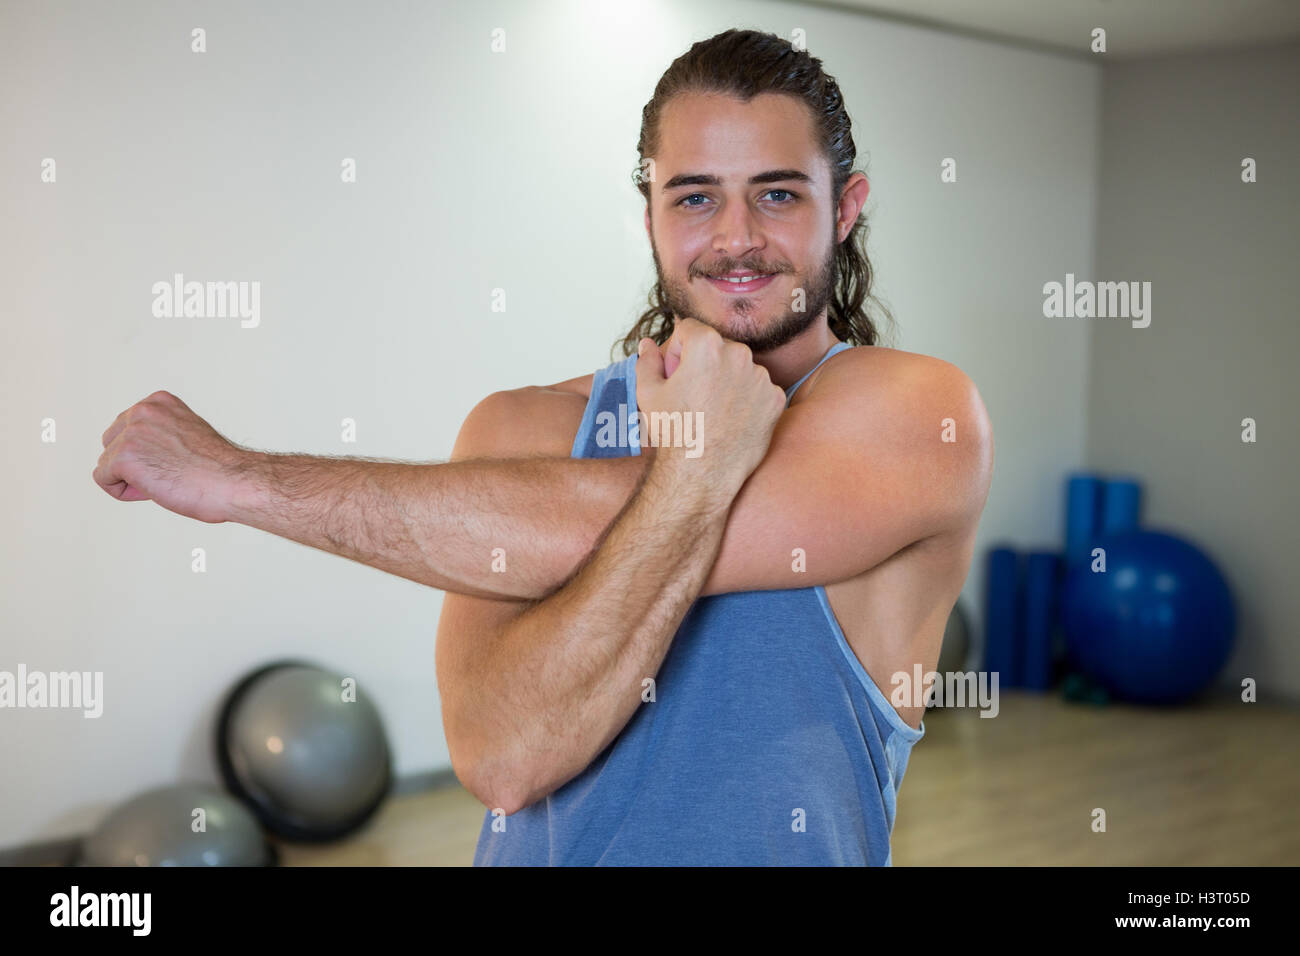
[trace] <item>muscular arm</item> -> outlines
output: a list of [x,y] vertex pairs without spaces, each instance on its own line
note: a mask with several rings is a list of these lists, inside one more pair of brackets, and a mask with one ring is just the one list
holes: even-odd
[[[487,806],[511,814],[552,792],[577,775],[616,738],[641,703],[642,681],[656,675],[683,617],[694,602],[715,558],[732,499],[762,456],[781,405],[781,393],[744,359],[749,386],[735,391],[730,406],[718,406],[734,440],[711,463],[691,463],[679,455],[649,450],[640,483],[576,574],[554,594],[527,607],[455,594],[446,595],[438,632],[437,663],[445,729],[454,766],[463,783]],[[453,457],[496,454],[507,450],[557,453],[565,448],[580,415],[568,423],[561,414],[554,429],[530,420],[524,430],[509,422],[490,430],[472,416],[459,435]]]
[[[864,572],[914,542],[937,535],[966,533],[982,508],[991,472],[992,444],[986,414],[972,383],[953,365],[922,357],[871,365],[849,351],[828,361],[813,392],[787,409],[775,428],[768,454],[734,502],[717,558],[701,594],[832,584]],[[471,596],[533,601],[550,594],[572,575],[632,495],[645,467],[645,456],[597,460],[560,458],[480,459],[425,465],[258,454],[247,467],[231,519],[439,588]],[[470,414],[476,428],[490,430],[551,413],[556,399],[533,389],[491,395]],[[492,572],[492,551],[503,549],[511,574]],[[804,552],[803,572],[792,569],[795,548]],[[884,374],[887,380],[864,383],[864,376]]]
[[463,783],[488,806],[511,814],[547,795],[581,772],[615,738],[641,704],[642,680],[655,676],[685,613],[694,602],[717,553],[729,505],[714,488],[684,479],[676,459],[660,454],[645,471],[644,478],[588,562],[557,593],[506,619],[504,625],[457,631],[479,599],[460,598],[468,604],[439,624],[438,666],[445,732]]
[[[645,469],[645,458],[594,461],[562,458],[479,459],[425,464],[257,453],[245,475],[244,493],[236,495],[230,519],[439,589],[474,596],[521,600],[540,599],[558,588],[588,555],[601,533],[630,499]],[[494,554],[508,566],[510,574],[494,573]]]

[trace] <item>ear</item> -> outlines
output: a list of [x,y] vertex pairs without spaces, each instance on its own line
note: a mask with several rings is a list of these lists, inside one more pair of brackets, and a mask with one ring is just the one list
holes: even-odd
[[853,174],[846,183],[841,195],[837,211],[837,243],[842,242],[854,225],[869,195],[870,185],[865,175],[859,172]]

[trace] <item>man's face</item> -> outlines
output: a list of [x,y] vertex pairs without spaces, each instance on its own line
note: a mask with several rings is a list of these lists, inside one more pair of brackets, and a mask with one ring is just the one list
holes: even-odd
[[[801,100],[781,94],[762,94],[745,103],[729,95],[690,93],[671,99],[661,118],[660,143],[646,216],[656,268],[666,304],[676,317],[692,316],[761,355],[793,339],[821,317],[836,282],[834,255],[839,239],[827,160],[816,149],[811,114]],[[743,283],[723,279],[727,274],[762,276]]]

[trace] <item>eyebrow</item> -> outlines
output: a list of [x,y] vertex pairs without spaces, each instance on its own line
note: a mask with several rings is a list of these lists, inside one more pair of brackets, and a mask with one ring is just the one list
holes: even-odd
[[[750,177],[748,183],[752,185],[788,181],[794,181],[811,183],[813,180],[810,176],[796,169],[779,169],[762,172]],[[708,174],[679,174],[666,182],[663,188],[669,190],[686,186],[709,185],[718,186],[723,183],[719,177]]]

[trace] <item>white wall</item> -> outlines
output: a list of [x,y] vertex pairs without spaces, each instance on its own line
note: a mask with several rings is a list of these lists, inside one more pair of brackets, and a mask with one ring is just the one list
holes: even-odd
[[[1152,282],[1152,320],[1145,330],[1109,321],[1093,322],[1088,459],[1103,470],[1134,472],[1146,480],[1145,524],[1173,529],[1199,543],[1220,567],[1234,592],[1239,612],[1237,648],[1220,679],[1231,686],[1250,676],[1259,682],[1260,701],[1300,698],[1300,659],[1295,646],[1300,594],[1293,585],[1300,532],[1295,493],[1300,465],[1295,424],[1300,388],[1293,366],[1300,349],[1294,288],[1300,195],[1293,168],[1300,151],[1300,43],[1242,52],[1171,57],[1113,66],[1105,77],[1101,206],[1098,236],[1098,278]],[[1247,156],[1258,162],[1258,182],[1243,184],[1241,162]],[[1242,443],[1242,421],[1256,419],[1257,442]]]
[[[901,329],[896,346],[953,360],[978,383],[995,425],[998,464],[979,549],[1004,538],[1048,547],[1058,540],[1061,474],[1083,460],[1088,330],[1042,322],[1040,289],[1045,277],[1091,273],[1101,71],[1096,65],[829,10],[779,3],[484,3],[478,4],[22,3],[0,5],[0,265],[6,339],[0,436],[8,461],[0,568],[0,669],[104,671],[107,709],[98,721],[59,711],[0,711],[0,847],[79,833],[131,792],[180,779],[215,779],[208,738],[221,694],[248,669],[282,655],[308,655],[357,676],[379,701],[404,775],[448,766],[432,662],[440,593],[240,526],[195,524],[148,504],[116,504],[91,482],[101,433],[117,413],[159,387],[173,391],[235,441],[263,448],[429,460],[447,456],[463,415],[488,391],[582,375],[609,361],[609,346],[637,316],[654,273],[631,174],[641,110],[662,70],[692,43],[733,25],[789,34],[798,27],[843,86],[872,181],[872,258]],[[177,272],[198,280],[261,281],[262,321],[154,319],[150,285]],[[939,184],[942,158],[958,159],[959,183]],[[189,31],[207,28],[208,53],[189,53]],[[339,183],[342,158],[358,159],[359,182]],[[191,548],[207,548],[208,573],[190,573]],[[357,419],[359,442],[339,441],[341,418]],[[507,53],[489,53],[491,28],[506,28]],[[38,181],[43,157],[57,159],[57,184]],[[57,444],[38,440],[43,418],[57,419]],[[490,311],[492,288],[507,289],[507,313]],[[978,561],[967,588],[973,601],[984,576]]]

